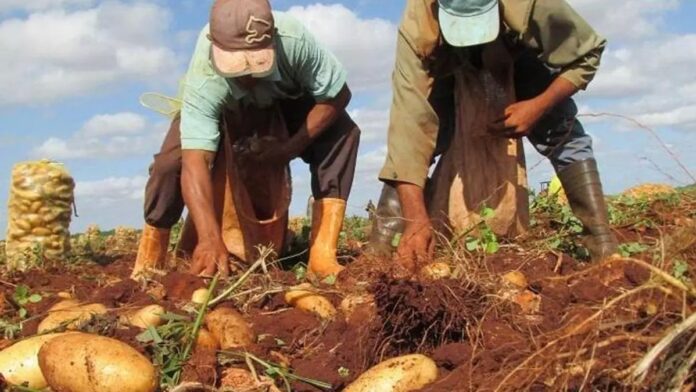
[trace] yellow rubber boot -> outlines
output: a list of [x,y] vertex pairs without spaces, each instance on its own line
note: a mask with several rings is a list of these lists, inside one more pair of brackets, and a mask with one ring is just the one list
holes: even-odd
[[169,247],[170,229],[160,229],[146,224],[143,230],[135,263],[131,278],[134,278],[150,269],[160,269],[164,267],[165,262]]
[[332,275],[336,276],[345,268],[338,264],[336,255],[339,236],[342,228],[346,207],[346,201],[339,199],[326,198],[314,201],[313,208],[309,263],[308,268],[310,274],[322,279]]

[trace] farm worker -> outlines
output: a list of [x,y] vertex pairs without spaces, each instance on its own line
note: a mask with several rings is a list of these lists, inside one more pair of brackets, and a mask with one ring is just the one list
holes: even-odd
[[539,152],[548,158],[557,172],[575,215],[582,221],[587,235],[586,244],[594,260],[602,259],[616,252],[617,243],[608,223],[608,215],[591,140],[576,116],[578,110],[571,96],[586,88],[597,72],[606,41],[563,0],[408,0],[398,34],[396,63],[393,75],[393,99],[388,136],[388,153],[379,177],[385,184],[376,212],[377,220],[372,236],[373,249],[389,249],[394,233],[404,230],[395,254],[400,264],[413,269],[420,259],[431,258],[433,246],[433,230],[426,208],[424,192],[430,166],[435,156],[447,147],[447,140],[454,127],[453,72],[466,61],[479,68],[487,64],[481,55],[484,45],[502,42],[514,57],[515,87],[518,101],[505,109],[505,118],[491,125],[489,130],[507,138],[527,137]]
[[254,161],[258,164],[284,165],[299,156],[310,165],[312,191],[315,201],[313,207],[312,238],[308,267],[311,272],[322,277],[339,273],[342,267],[337,263],[336,248],[353,179],[360,134],[360,130],[345,110],[351,98],[351,93],[346,83],[346,71],[334,55],[318,43],[311,33],[297,20],[288,14],[271,10],[268,0],[215,0],[208,23],[201,32],[188,70],[183,82],[182,108],[180,114],[172,123],[159,154],[155,155],[145,193],[145,225],[133,274],[137,274],[147,267],[162,265],[167,253],[171,228],[179,221],[185,204],[192,217],[200,240],[193,254],[191,273],[227,275],[229,254],[223,242],[220,224],[216,221],[213,204],[211,171],[221,135],[235,130],[225,128],[221,117],[225,110],[241,110],[245,107],[266,107],[279,103],[291,138],[285,143],[271,142],[261,143]]

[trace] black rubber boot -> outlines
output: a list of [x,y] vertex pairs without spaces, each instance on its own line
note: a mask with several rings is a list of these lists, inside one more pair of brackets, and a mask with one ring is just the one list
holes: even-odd
[[609,225],[608,212],[596,161],[592,159],[573,163],[558,174],[573,212],[582,223],[584,227],[585,240],[584,244],[587,248],[593,261],[601,261],[617,253],[618,245],[616,238]]
[[395,251],[394,242],[395,237],[403,232],[404,228],[404,222],[402,216],[401,206],[396,188],[392,184],[385,183],[376,209],[372,221],[372,227],[369,240],[369,245],[370,251],[374,254],[385,256],[390,256]]

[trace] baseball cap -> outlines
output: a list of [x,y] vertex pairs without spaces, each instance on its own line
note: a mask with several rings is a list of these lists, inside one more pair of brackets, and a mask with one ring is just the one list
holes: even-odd
[[274,20],[270,5],[268,0],[216,0],[213,5],[210,18],[211,59],[216,72],[222,76],[231,78],[247,75],[252,75],[256,77],[263,77],[272,73],[275,60],[275,52],[273,46]]
[[483,44],[491,42],[497,38],[500,28],[500,20],[498,0],[438,0],[439,6],[439,20],[440,28],[446,41],[451,45],[457,47],[463,47]]

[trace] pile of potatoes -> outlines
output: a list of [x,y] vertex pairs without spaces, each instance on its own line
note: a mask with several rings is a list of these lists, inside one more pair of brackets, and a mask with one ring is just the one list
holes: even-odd
[[[74,331],[80,328],[93,317],[107,314],[107,308],[101,303],[82,303],[73,299],[64,299],[50,308],[38,327],[39,335],[22,340],[5,349],[0,352],[0,373],[11,385],[25,385],[36,390],[50,387],[52,391],[71,392],[104,391],[152,392],[158,388],[158,374],[150,360],[126,344],[115,339]],[[158,305],[150,305],[136,309],[128,309],[119,316],[119,324],[143,329],[160,325],[163,321],[164,308]],[[68,330],[65,332],[55,333],[59,330]]]
[[[74,200],[74,180],[62,164],[45,160],[20,163],[14,166],[8,206],[8,221],[6,251],[9,267],[13,270],[24,270],[31,267],[31,263],[41,256],[56,259],[63,258],[70,247],[70,237],[69,228]],[[42,254],[35,254],[37,248]]]
[[117,340],[101,336],[77,332],[40,335],[20,341],[0,352],[0,372],[10,384],[26,386],[33,389],[43,389],[49,387],[54,391],[73,392],[93,391],[108,392],[126,391],[131,392],[154,392],[158,386],[157,371],[148,359],[126,344]]

